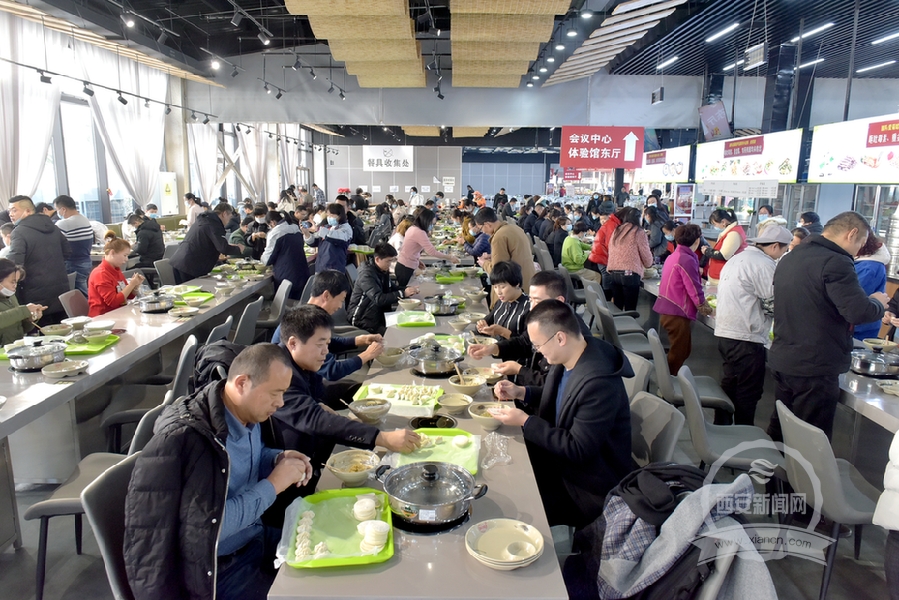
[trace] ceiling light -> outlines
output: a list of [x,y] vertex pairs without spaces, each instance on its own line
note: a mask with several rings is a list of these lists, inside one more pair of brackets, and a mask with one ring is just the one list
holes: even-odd
[[674,56],[657,65],[657,70],[660,70],[668,66],[669,66],[678,60],[678,56]]
[[856,73],[861,73],[872,70],[887,66],[896,62],[896,60],[891,60],[875,65],[856,70]]
[[164,111],[166,115],[170,114],[172,110],[171,106],[167,105],[165,107],[165,111]]
[[89,87],[89,83],[85,81],[86,82],[83,82],[84,86],[82,92],[86,95],[90,97],[94,97],[94,91]]
[[386,132],[390,130],[389,129],[387,126],[384,126],[382,130]]
[[122,13],[121,17],[122,20],[127,27],[132,28],[135,26],[135,22],[133,16],[127,13]]
[[299,58],[297,57],[295,62],[291,68],[295,71],[299,70],[302,66],[302,64]]
[[734,23],[724,29],[705,39],[705,43],[710,43],[732,31],[738,27],[740,23]]
[[157,39],[157,43],[161,45],[165,44],[168,38],[168,33],[164,30],[162,30],[159,35]]
[[741,59],[736,62],[726,66],[722,69],[725,71],[728,71],[732,69],[736,66],[741,65],[745,63],[745,60]]
[[257,37],[261,41],[263,45],[267,46],[270,44],[271,40],[263,31],[260,31]]
[[314,73],[314,69],[310,68],[310,76],[311,76],[313,80],[317,79],[317,76],[315,72]]
[[548,69],[545,65],[541,65],[538,70],[540,71],[538,72],[544,73],[548,71]]
[[208,115],[204,115],[205,117],[203,121],[202,122],[204,125],[209,124],[210,120]]
[[332,81],[331,84],[328,90],[328,94],[333,93],[334,89],[335,89]]
[[282,90],[279,89],[278,92],[275,97],[278,101],[279,100],[282,98],[283,94]]
[[51,77],[47,75],[42,71],[39,70],[38,72],[40,76],[40,81],[43,83],[50,84],[51,82]]
[[197,117],[196,113],[192,110],[191,117],[192,120],[196,121],[198,117]]
[[532,81],[528,81],[526,85],[528,87],[534,87],[534,83]]
[[826,30],[833,26],[835,23],[831,22],[818,27],[808,31],[804,33],[800,36],[795,37],[790,40],[792,44],[793,43],[805,38],[816,34]]
[[751,64],[743,66],[743,71],[747,71],[756,68],[765,64],[766,64],[766,60],[763,59]]
[[872,45],[876,45],[899,37],[899,32],[897,32],[883,37],[876,40],[872,41]]
[[540,78],[540,76],[536,74],[535,74],[530,78],[533,80],[539,80]]
[[235,12],[230,22],[234,27],[238,27],[243,19],[243,15],[241,11],[237,10],[235,10]]
[[144,107],[147,108],[149,108],[150,102],[149,104],[149,99],[145,99]]
[[593,11],[588,9],[584,9],[580,12],[580,16],[585,19],[589,19],[593,17]]
[[566,36],[569,37],[573,37],[577,36],[577,31],[575,27],[574,22],[572,22],[566,32]]
[[346,98],[346,97],[343,91],[341,90],[339,94],[339,96],[341,100],[345,100]]
[[549,56],[545,59],[547,63],[553,63],[555,62],[555,58],[553,56]]
[[217,59],[213,59],[211,62],[211,66],[213,70],[217,70],[220,68],[220,64],[218,60]]
[[129,101],[125,98],[124,98],[121,92],[117,92],[118,96],[117,100],[123,105],[127,105]]
[[800,64],[797,68],[797,70],[800,69],[819,63],[824,61],[824,58],[820,58],[813,60],[803,64]]
[[439,100],[443,100],[445,97],[438,89],[437,97]]
[[555,46],[555,50],[560,51],[564,51],[566,48],[563,42],[559,41]]
[[271,91],[269,88],[267,83],[264,83],[264,90],[265,90],[267,94],[268,92],[270,95]]
[[232,77],[236,77],[238,75],[239,71],[238,72],[238,67],[235,65],[233,68],[231,75]]

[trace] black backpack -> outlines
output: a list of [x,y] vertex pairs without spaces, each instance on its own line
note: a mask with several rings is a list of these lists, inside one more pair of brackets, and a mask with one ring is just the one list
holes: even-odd
[[222,340],[202,346],[197,350],[195,372],[194,377],[196,390],[211,383],[225,378],[230,367],[236,357],[246,346],[230,342],[226,340]]

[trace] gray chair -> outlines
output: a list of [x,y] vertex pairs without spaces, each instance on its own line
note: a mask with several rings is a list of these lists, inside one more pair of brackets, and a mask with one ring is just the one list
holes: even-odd
[[[688,366],[682,366],[677,377],[684,396],[684,407],[693,447],[700,459],[700,468],[720,461],[719,466],[728,468],[749,471],[756,460],[763,459],[775,467],[775,475],[783,480],[786,476],[784,457],[777,449],[773,441],[761,428],[747,425],[715,425],[706,422],[698,396],[694,378]],[[752,444],[737,453],[732,450],[746,441]]]
[[[82,497],[83,492],[96,480],[109,469],[123,461],[123,455],[115,453],[93,453],[81,460],[70,477],[45,500],[36,503],[29,507],[22,516],[26,520],[41,519],[36,572],[36,600],[42,600],[45,577],[49,521],[52,517],[70,515],[75,516],[75,531],[76,553],[80,555],[82,547],[82,515],[86,512]],[[133,464],[133,458],[151,438],[156,419],[164,407],[160,405],[145,414],[140,422],[130,449],[131,458],[127,459]],[[88,520],[96,535],[102,551],[104,546],[103,533],[98,532],[97,525],[89,513]],[[110,582],[114,592],[118,593],[116,586],[110,573]],[[117,598],[131,598],[132,596],[117,596]],[[116,547],[121,553],[121,542]],[[104,560],[109,560],[104,552]],[[107,561],[107,574],[110,567]],[[127,491],[127,479],[125,485]]]
[[629,400],[633,400],[638,393],[646,391],[653,368],[652,362],[640,356],[630,352],[624,351],[625,355],[629,361],[635,374],[635,377],[625,378],[621,378],[627,391]]
[[87,316],[89,312],[89,307],[88,300],[80,290],[71,290],[59,296],[60,302],[68,317],[70,318],[78,316]]
[[163,259],[169,259],[173,257],[177,251],[179,246],[177,243],[172,245],[166,245],[163,256]]
[[206,340],[205,345],[208,345],[221,340],[226,340],[230,332],[233,321],[233,316],[229,315],[223,323],[214,327],[210,332]]
[[350,289],[354,289],[358,274],[357,267],[352,264],[348,264],[345,269],[350,285]]
[[[827,549],[825,567],[819,595],[820,600],[826,598],[839,539],[840,525],[855,525],[854,556],[858,561],[863,526],[872,523],[876,503],[881,493],[868,483],[857,469],[847,461],[835,458],[830,441],[822,430],[807,423],[795,416],[779,399],[776,407],[782,430],[786,452],[786,470],[789,482],[796,492],[805,495],[806,503],[832,522],[831,537],[836,540]],[[811,467],[820,487],[816,489],[807,468],[797,460],[796,455],[802,457]]]
[[261,311],[257,320],[256,329],[274,330],[279,324],[285,310],[288,297],[292,289],[292,282],[285,279],[279,285],[272,302],[267,311]]
[[543,271],[547,271],[551,272],[555,270],[555,266],[554,265],[550,254],[548,250],[543,248],[537,248],[537,261]]
[[132,472],[138,455],[133,454],[106,470],[84,488],[80,496],[84,512],[93,531],[103,558],[107,577],[115,599],[120,600],[133,600],[134,596],[127,579],[123,550],[125,526],[125,502]]
[[67,277],[68,277],[69,289],[70,291],[75,289],[76,283],[77,273],[73,272],[74,273],[69,273]]
[[101,415],[101,428],[106,431],[107,452],[119,452],[122,444],[122,427],[129,424],[138,423],[149,409],[162,403],[167,392],[171,390],[176,398],[191,392],[190,382],[195,368],[197,340],[192,334],[186,341],[181,351],[174,378],[169,386],[135,384],[122,386],[114,393],[111,401]]
[[124,271],[123,274],[126,280],[130,281],[131,278],[136,274],[141,273],[142,275],[142,269],[138,268],[134,268],[136,269],[132,269]]
[[[605,306],[608,310],[608,304],[603,302],[604,298],[602,291],[598,289],[595,283],[586,283],[584,288],[586,299],[585,310],[590,314],[593,320],[592,325],[598,322],[596,314],[596,305]],[[645,331],[639,322],[631,316],[621,315],[617,317],[611,309],[609,314],[612,314],[616,329],[619,335],[637,333],[645,336]]]
[[[647,335],[652,351],[652,357],[656,378],[656,382],[659,387],[658,395],[675,406],[684,406],[684,396],[677,377],[671,375],[668,366],[666,355],[658,334],[654,329],[650,329]],[[707,376],[695,376],[693,379],[700,402],[704,408],[710,408],[716,410],[716,422],[728,421],[725,415],[732,415],[734,411],[733,403],[716,380]]]
[[663,400],[647,392],[639,392],[630,402],[632,453],[633,460],[641,467],[654,462],[670,462],[686,418],[675,408]]
[[614,320],[610,312],[603,306],[596,305],[596,309],[598,314],[602,335],[604,340],[623,350],[628,351],[647,359],[653,359],[652,350],[648,342],[646,336],[638,334],[619,334],[615,325]]
[[566,284],[567,291],[568,303],[575,307],[586,303],[586,293],[583,288],[579,289],[575,288],[572,276],[566,267],[559,265],[557,270],[562,276]]
[[641,317],[639,311],[635,310],[628,311],[620,309],[606,299],[605,293],[604,293],[598,295],[600,304],[603,306],[616,318],[624,316],[628,316],[636,319]]
[[315,278],[315,274],[312,274],[308,279],[303,289],[300,300],[299,299],[299,304],[306,304],[311,297],[311,293],[313,284]]
[[261,295],[258,299],[250,303],[246,306],[238,323],[233,340],[235,344],[245,345],[250,345],[254,343],[256,335],[257,321],[262,308],[263,298]]
[[156,421],[161,414],[165,407],[173,403],[177,398],[170,389],[165,395],[164,400],[161,404],[149,410],[140,420],[137,426],[129,448],[128,454],[132,455],[142,450],[154,435],[154,428]]
[[169,260],[165,258],[154,262],[154,266],[157,272],[160,285],[176,285],[174,270]]

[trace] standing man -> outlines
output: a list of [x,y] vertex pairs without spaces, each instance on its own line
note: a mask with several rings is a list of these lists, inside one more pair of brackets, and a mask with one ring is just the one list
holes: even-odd
[[715,335],[718,339],[718,348],[723,360],[722,388],[734,404],[734,425],[754,425],[756,406],[762,395],[765,375],[766,349],[774,315],[774,278],[776,262],[788,249],[792,236],[789,230],[777,225],[765,228],[760,236],[747,240],[750,244],[745,251],[734,256],[723,268],[717,290],[717,299]]
[[535,269],[530,244],[524,231],[516,224],[505,222],[499,222],[493,209],[485,207],[478,211],[475,221],[482,231],[490,236],[491,253],[480,257],[479,262],[489,274],[493,263],[504,261],[510,261],[519,264],[522,270],[522,290],[526,293]]
[[196,223],[190,229],[171,260],[176,282],[180,284],[200,276],[208,274],[217,263],[221,255],[239,256],[245,250],[243,246],[230,246],[226,240],[225,224],[229,222],[233,213],[233,207],[228,204],[220,204],[211,212],[204,212],[198,216]]
[[616,195],[615,199],[616,203],[619,208],[623,207],[625,203],[629,200],[630,196],[625,186],[622,186],[620,190]]
[[188,192],[184,196],[187,212],[187,228],[189,229],[193,226],[197,219],[197,217],[205,212],[200,200],[192,193]]
[[56,223],[60,220],[60,216],[51,204],[45,202],[41,202],[36,205],[36,212],[50,217],[53,222]]
[[59,296],[70,290],[66,269],[66,261],[71,255],[71,248],[69,242],[48,216],[36,213],[31,197],[19,195],[9,200],[9,214],[16,226],[11,235],[10,251],[8,258],[25,269],[27,277],[19,284],[17,292],[20,304],[39,304],[47,307],[39,324],[57,323],[60,319],[65,318],[65,313],[59,300]]
[[68,241],[72,252],[66,261],[66,270],[69,274],[76,273],[76,282],[75,287],[87,297],[87,282],[93,268],[90,254],[94,239],[94,230],[89,220],[83,215],[79,213],[74,199],[67,195],[60,195],[54,201],[56,212],[61,218],[56,224]]
[[504,425],[521,426],[541,496],[550,525],[568,524],[580,528],[592,522],[601,514],[606,494],[631,470],[631,440],[628,398],[621,377],[633,377],[631,366],[621,350],[595,337],[584,338],[571,306],[556,299],[548,299],[540,302],[529,314],[527,329],[535,352],[539,351],[552,366],[542,387],[522,387],[505,380],[498,383],[493,391],[500,400],[516,400],[526,409],[505,407],[490,410],[491,414]]
[[[310,207],[313,205],[316,200],[313,195],[309,193],[306,187],[299,187],[298,205],[304,205]],[[324,196],[322,193],[322,199]]]
[[312,189],[314,196],[314,203],[318,205],[319,204],[325,204],[326,202],[325,195],[323,191],[317,184],[313,183],[312,185]]
[[135,462],[125,506],[124,562],[130,586],[137,600],[172,598],[265,599],[275,575],[274,556],[282,531],[262,524],[261,515],[285,489],[305,484],[313,474],[308,458],[297,451],[273,449],[264,445],[260,429],[271,426],[269,419],[284,403],[284,395],[291,381],[291,363],[279,347],[269,343],[246,347],[233,361],[226,381],[218,381],[167,407],[156,422],[155,434]]
[[[823,430],[830,439],[836,406],[840,397],[839,376],[850,369],[853,326],[881,319],[890,297],[877,291],[868,297],[858,282],[853,260],[870,235],[870,227],[863,215],[847,210],[828,221],[820,235],[811,235],[780,261],[774,275],[774,339],[769,354],[769,362],[776,385],[775,397],[780,400],[799,418]],[[782,441],[780,423],[774,410],[767,432],[776,441]]]
[[506,204],[508,201],[508,197],[506,193],[504,188],[500,188],[499,192],[494,195],[493,202],[493,206],[494,210],[497,210],[499,206]]

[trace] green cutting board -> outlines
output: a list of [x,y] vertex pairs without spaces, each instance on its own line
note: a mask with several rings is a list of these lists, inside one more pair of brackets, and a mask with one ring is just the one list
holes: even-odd
[[180,300],[175,300],[173,305],[180,306],[187,306],[187,303],[182,299],[186,298],[204,298],[204,303],[214,298],[214,294],[207,292],[190,292],[182,295]]
[[[384,492],[369,488],[349,488],[323,491],[304,498],[294,523],[286,563],[295,568],[314,568],[373,564],[387,561],[394,553],[394,538],[392,526],[392,517],[387,496]],[[357,495],[372,493],[378,497],[380,505],[378,519],[387,522],[391,527],[386,545],[379,553],[371,555],[362,555],[358,546],[364,537],[357,531],[358,520],[352,514]],[[315,512],[310,539],[312,547],[323,541],[327,544],[331,555],[326,557],[297,561],[295,557],[296,543],[296,528],[300,517],[306,509]]]
[[[107,337],[105,341],[99,342],[94,342],[86,344],[74,344],[68,343],[65,352],[65,356],[78,356],[99,354],[112,345],[118,342],[120,337],[112,334]],[[0,360],[10,360],[4,350],[0,350]]]
[[462,435],[472,438],[472,434],[460,429],[423,428],[414,431],[419,434],[423,433],[432,438],[440,436],[444,438],[443,443],[425,448],[420,448],[407,454],[399,454],[397,460],[397,467],[417,462],[446,462],[458,465],[464,468],[474,475],[478,473],[478,449],[474,441],[464,448],[458,448],[452,444],[452,438],[458,435]]
[[[432,314],[425,311],[403,311],[397,318],[397,327],[430,327],[436,325],[436,320]],[[424,317],[428,320],[413,320],[411,319]]]

